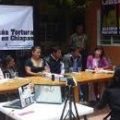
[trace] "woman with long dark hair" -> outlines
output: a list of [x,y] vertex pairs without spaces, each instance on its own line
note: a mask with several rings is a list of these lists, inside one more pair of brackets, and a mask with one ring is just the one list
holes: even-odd
[[105,55],[105,53],[102,47],[99,47],[95,48],[95,49],[93,54],[88,56],[87,61],[87,68],[90,69],[106,69],[110,67],[109,61],[108,60]]
[[[96,47],[92,55],[89,55],[87,59],[87,69],[91,69],[97,71],[95,72],[99,72],[99,70],[106,69],[110,68],[111,66],[110,62],[109,61],[105,55],[104,49],[101,47]],[[92,101],[98,100],[101,95],[103,91],[103,89],[105,85],[106,84],[101,83],[103,84],[94,83],[96,84],[89,84],[89,100]]]
[[113,79],[111,83],[104,92],[102,97],[98,105],[97,106],[98,109],[101,109],[107,106],[108,105],[111,110],[111,114],[109,115],[111,115],[111,119],[109,120],[120,120],[120,65],[116,67]]

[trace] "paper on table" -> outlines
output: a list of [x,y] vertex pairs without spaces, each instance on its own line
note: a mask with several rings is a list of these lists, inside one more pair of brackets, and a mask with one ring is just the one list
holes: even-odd
[[95,72],[95,70],[89,69],[84,70],[87,72]]
[[115,72],[112,70],[105,70],[101,69],[101,70],[96,71],[96,73],[104,73],[113,74]]
[[59,74],[51,73],[45,72],[45,77],[46,77],[50,79],[52,79],[52,75],[54,75],[55,79],[56,80],[60,80],[60,78],[65,77],[63,75]]
[[89,72],[101,73],[105,73],[112,74],[115,72],[112,70],[107,70],[101,69],[97,70],[87,69],[84,71]]
[[9,81],[9,79],[1,79],[0,82],[0,84],[4,83]]

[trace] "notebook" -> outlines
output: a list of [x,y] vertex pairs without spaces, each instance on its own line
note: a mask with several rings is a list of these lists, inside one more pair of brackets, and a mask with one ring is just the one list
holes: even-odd
[[34,93],[33,88],[32,89],[30,84],[25,84],[27,85],[24,85],[18,88],[17,92],[18,94],[18,99],[13,100],[5,104],[4,107],[15,108],[21,109],[26,107],[33,103],[34,103],[34,95],[33,91]]

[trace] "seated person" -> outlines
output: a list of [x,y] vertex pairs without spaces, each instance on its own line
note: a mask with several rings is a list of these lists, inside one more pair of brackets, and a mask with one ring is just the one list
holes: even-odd
[[[65,55],[64,55],[63,59],[65,66],[66,73],[67,72],[78,72],[82,70],[82,57],[80,53],[80,48],[78,47],[74,48],[71,48],[70,53],[69,53]],[[80,86],[80,97],[81,101],[85,101],[84,102],[88,100],[88,85],[87,84],[83,84],[81,85]]]
[[111,116],[110,120],[120,120],[120,113],[119,115],[120,111],[120,66],[117,66],[115,70],[115,71],[112,82],[111,83],[104,92],[102,98],[101,97],[99,104],[98,102],[97,108],[100,109],[104,108],[108,105],[111,110],[111,115],[109,116]]
[[64,64],[61,59],[61,55],[62,57],[60,48],[56,47],[53,47],[51,50],[51,55],[47,58],[46,59],[47,62],[49,66],[50,70],[51,73],[62,74],[64,74],[65,73]]
[[41,58],[41,48],[37,46],[33,47],[32,46],[31,52],[32,56],[31,54],[31,58],[26,61],[25,66],[26,75],[38,75],[40,71],[41,72],[44,72],[45,71],[49,72],[49,68],[47,64],[43,58]]
[[[95,49],[93,55],[89,55],[87,59],[87,69],[91,69],[97,71],[101,70],[102,69],[106,69],[110,67],[111,66],[109,62],[104,53],[104,51],[102,47],[98,47],[96,48]],[[92,100],[99,99],[99,98],[101,94],[103,89],[101,89],[101,87],[104,88],[102,86],[105,86],[103,85],[100,87],[100,84],[99,87],[97,83],[95,84],[89,84],[89,90],[90,102]],[[101,93],[98,92],[102,91],[101,92]],[[95,97],[94,95],[95,93]]]
[[80,54],[80,48],[78,47],[76,48],[71,48],[70,52],[71,53],[64,55],[63,60],[65,67],[65,71],[68,72],[77,72],[81,71],[82,67],[82,56]]
[[[5,77],[14,78],[15,77],[17,72],[16,67],[15,61],[13,57],[9,55],[8,56],[7,55],[3,61],[2,68],[2,69]],[[8,76],[5,75],[8,74]]]
[[[46,59],[47,62],[49,66],[51,74],[52,73],[57,74],[64,75],[65,71],[64,67],[64,63],[62,61],[61,56],[62,58],[61,49],[58,47],[52,47],[51,49],[51,53]],[[62,98],[64,99],[66,95],[65,96],[66,90],[64,86],[53,86],[56,87],[60,87],[61,88]]]
[[93,55],[89,55],[87,59],[87,69],[96,69],[97,70],[102,69],[106,69],[110,67],[110,66],[109,62],[104,53],[104,51],[102,47],[99,47],[95,48]]

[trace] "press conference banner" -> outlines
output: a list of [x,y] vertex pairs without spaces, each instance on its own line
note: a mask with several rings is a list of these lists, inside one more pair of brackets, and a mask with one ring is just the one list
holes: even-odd
[[0,5],[0,50],[15,50],[26,49],[30,49],[33,45],[33,10],[31,6],[12,6]]

